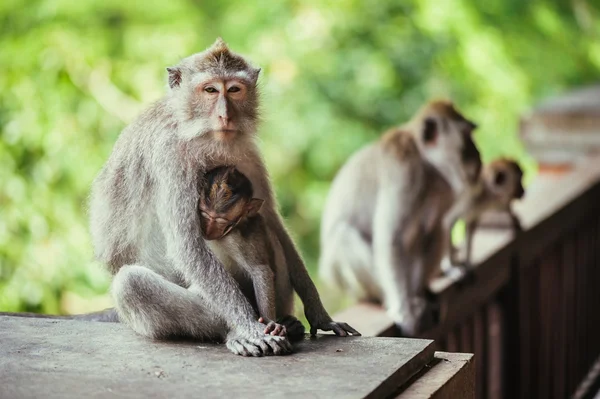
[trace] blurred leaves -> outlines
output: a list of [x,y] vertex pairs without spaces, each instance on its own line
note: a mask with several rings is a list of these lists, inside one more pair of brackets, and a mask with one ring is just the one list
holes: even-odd
[[194,52],[202,50],[221,34],[234,50],[246,55],[263,69],[261,81],[263,96],[261,142],[283,211],[313,273],[318,255],[319,218],[330,181],[348,156],[390,126],[406,120],[422,102],[433,96],[450,97],[481,126],[475,136],[486,161],[503,154],[522,159],[530,177],[536,166],[525,154],[517,135],[518,117],[539,99],[597,79],[600,68],[600,17],[598,5],[586,0],[518,1],[415,0],[259,1],[126,1],[4,0],[0,5],[0,184],[0,310],[58,312],[87,311],[106,303],[109,276],[93,259],[86,218],[86,202],[92,180],[108,156],[121,128],[148,104],[165,92],[165,67]]

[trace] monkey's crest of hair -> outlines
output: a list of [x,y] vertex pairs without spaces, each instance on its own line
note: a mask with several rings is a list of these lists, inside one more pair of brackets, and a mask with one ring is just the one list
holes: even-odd
[[249,65],[243,57],[231,51],[220,36],[207,50],[194,56],[197,69],[201,72],[209,72],[216,75],[225,77],[233,72],[246,71],[250,73],[249,79],[256,79],[260,69],[256,69]]

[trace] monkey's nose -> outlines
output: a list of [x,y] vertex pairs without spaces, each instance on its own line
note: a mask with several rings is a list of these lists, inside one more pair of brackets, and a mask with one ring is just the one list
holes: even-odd
[[230,118],[226,116],[219,116],[219,121],[221,125],[223,128],[227,128],[230,122]]

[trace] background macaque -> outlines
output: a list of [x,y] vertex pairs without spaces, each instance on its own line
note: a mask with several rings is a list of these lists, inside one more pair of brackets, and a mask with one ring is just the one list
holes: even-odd
[[414,335],[433,322],[431,307],[426,298],[427,283],[440,272],[440,263],[445,247],[445,231],[442,220],[457,196],[461,195],[478,176],[481,165],[479,153],[471,137],[475,124],[464,118],[449,101],[433,101],[422,108],[406,125],[390,130],[379,140],[354,154],[341,169],[334,180],[324,209],[321,230],[320,275],[324,281],[342,288],[355,298],[383,302],[389,314],[406,335]]
[[[200,199],[198,203],[202,234],[210,248],[236,280],[260,316],[260,321],[266,324],[265,333],[273,335],[287,335],[295,339],[304,335],[304,328],[298,319],[292,316],[293,306],[293,291],[280,245],[270,236],[262,216],[258,213],[263,203],[261,199],[253,198],[253,190],[251,182],[234,167],[222,166],[207,172],[199,186]],[[275,319],[281,317],[286,325],[276,323]]]
[[251,356],[289,353],[292,347],[286,337],[264,334],[265,326],[257,320],[253,307],[232,276],[208,247],[201,235],[197,188],[198,176],[219,165],[235,165],[251,182],[256,196],[264,200],[260,213],[275,242],[279,243],[291,282],[305,305],[305,314],[314,334],[318,329],[331,330],[342,337],[355,331],[344,323],[334,323],[324,308],[299,254],[281,220],[269,178],[256,142],[259,97],[256,85],[260,69],[254,67],[242,57],[230,51],[219,38],[208,50],[183,59],[178,65],[168,68],[169,93],[148,108],[121,133],[108,160],[93,183],[90,204],[90,226],[96,255],[114,275],[111,290],[120,320],[142,335],[157,339],[181,336],[203,339],[224,339],[228,348],[236,354]]
[[512,159],[500,158],[488,164],[484,167],[478,180],[472,186],[464,200],[456,203],[448,214],[446,223],[450,231],[457,220],[462,217],[466,224],[466,251],[465,260],[461,263],[457,258],[458,251],[452,244],[451,237],[448,236],[450,264],[454,266],[465,266],[468,272],[471,268],[471,258],[473,235],[482,214],[489,211],[495,211],[506,212],[510,218],[512,228],[519,233],[522,229],[519,219],[511,208],[511,204],[513,200],[522,198],[525,192],[522,183],[523,172],[518,163]]

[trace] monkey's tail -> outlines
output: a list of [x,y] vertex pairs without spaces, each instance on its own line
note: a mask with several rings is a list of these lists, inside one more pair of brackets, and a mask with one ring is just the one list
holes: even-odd
[[119,322],[118,315],[115,308],[108,308],[103,310],[95,312],[75,315],[58,315],[42,314],[27,312],[0,312],[0,316],[24,317],[35,318],[41,318],[84,321],[103,322]]

